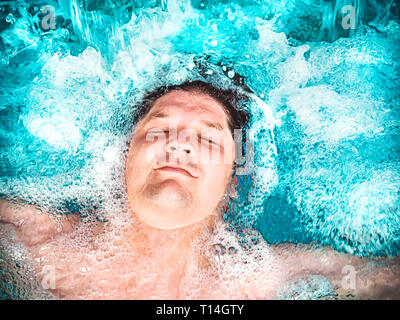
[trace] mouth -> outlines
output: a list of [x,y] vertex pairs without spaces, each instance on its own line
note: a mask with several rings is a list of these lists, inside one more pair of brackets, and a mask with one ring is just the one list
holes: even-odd
[[197,178],[197,176],[189,170],[186,169],[182,167],[173,166],[167,165],[163,166],[162,166],[155,168],[155,170],[160,171],[174,172],[180,174],[193,178]]

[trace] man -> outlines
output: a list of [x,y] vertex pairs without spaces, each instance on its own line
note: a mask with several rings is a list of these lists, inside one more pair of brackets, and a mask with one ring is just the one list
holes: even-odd
[[[136,124],[126,161],[126,186],[130,207],[136,222],[125,234],[124,243],[138,252],[145,251],[151,255],[148,248],[157,248],[158,253],[154,260],[162,260],[158,270],[175,265],[185,256],[192,256],[193,247],[191,242],[205,230],[211,229],[224,202],[224,195],[234,196],[234,179],[235,143],[233,137],[234,130],[243,128],[249,119],[249,115],[237,107],[244,96],[232,90],[220,90],[205,82],[195,81],[179,85],[159,88],[146,96],[136,112],[135,120]],[[40,252],[53,238],[72,231],[76,218],[59,219],[40,212],[33,206],[16,207],[4,200],[1,203],[1,222],[15,225],[21,241],[32,248],[33,256],[43,258]],[[58,280],[57,290],[71,291],[68,287],[73,285]],[[183,265],[178,265],[178,270],[174,270],[171,278],[180,278],[179,272]],[[197,256],[199,263],[206,263],[202,257]],[[59,250],[60,246],[53,249]],[[102,230],[102,226],[97,227]]]
[[[137,112],[135,129],[130,144],[126,162],[126,186],[132,220],[124,220],[122,230],[106,223],[88,224],[79,223],[73,217],[57,218],[40,212],[33,206],[16,207],[4,200],[0,204],[0,218],[3,223],[15,225],[20,239],[30,248],[30,253],[37,263],[35,272],[42,284],[52,284],[48,289],[60,298],[87,299],[159,299],[200,298],[204,299],[223,298],[237,299],[244,298],[275,298],[279,287],[292,277],[300,274],[319,273],[329,275],[332,282],[340,283],[342,266],[349,265],[359,266],[367,262],[363,259],[341,255],[331,251],[303,251],[292,248],[272,249],[263,244],[262,252],[267,258],[248,258],[250,253],[233,246],[229,247],[229,251],[241,250],[234,259],[228,255],[215,257],[206,245],[221,220],[220,214],[223,210],[226,199],[235,196],[235,151],[234,130],[243,128],[250,117],[238,108],[241,96],[235,91],[218,89],[207,83],[196,81],[180,85],[160,88],[145,97]],[[225,250],[221,243],[219,251]],[[249,269],[250,260],[255,261]]]

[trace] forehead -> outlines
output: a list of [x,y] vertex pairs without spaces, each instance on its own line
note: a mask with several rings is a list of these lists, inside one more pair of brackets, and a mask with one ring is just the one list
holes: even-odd
[[188,117],[193,120],[212,120],[217,122],[224,126],[228,127],[228,116],[223,106],[213,98],[206,94],[197,92],[191,92],[176,90],[177,91],[172,91],[157,99],[148,114],[143,120],[151,119],[156,114],[165,114],[168,118],[179,117]]

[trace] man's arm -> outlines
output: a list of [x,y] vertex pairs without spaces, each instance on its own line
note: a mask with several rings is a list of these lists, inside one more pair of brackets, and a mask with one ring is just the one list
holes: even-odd
[[9,200],[0,198],[0,223],[11,224],[16,227],[17,234],[20,239],[25,245],[32,246],[46,242],[58,234],[72,230],[72,223],[71,219],[61,217],[57,218],[47,213],[42,212],[41,210],[33,205],[18,203],[13,202]]
[[350,254],[340,253],[329,247],[314,248],[305,246],[301,249],[295,246],[285,246],[276,250],[285,258],[290,268],[291,274],[317,274],[325,276],[334,286],[339,297],[346,299],[349,297],[353,297],[357,299],[400,299],[400,256],[393,258],[362,258]]

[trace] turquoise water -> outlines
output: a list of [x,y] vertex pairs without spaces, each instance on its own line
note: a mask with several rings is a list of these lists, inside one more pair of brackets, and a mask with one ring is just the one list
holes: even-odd
[[400,4],[395,1],[372,0],[234,1],[183,1],[49,0],[45,1],[4,1],[0,3],[0,192],[3,197],[17,197],[65,212],[91,212],[94,208],[101,215],[102,205],[120,197],[123,156],[132,127],[133,108],[129,107],[144,92],[159,85],[203,78],[227,86],[244,82],[255,94],[249,107],[254,114],[250,132],[254,147],[254,165],[249,176],[240,176],[241,190],[239,199],[224,217],[233,224],[257,228],[268,242],[318,243],[331,246],[338,251],[364,256],[392,256],[400,253],[400,86]]

